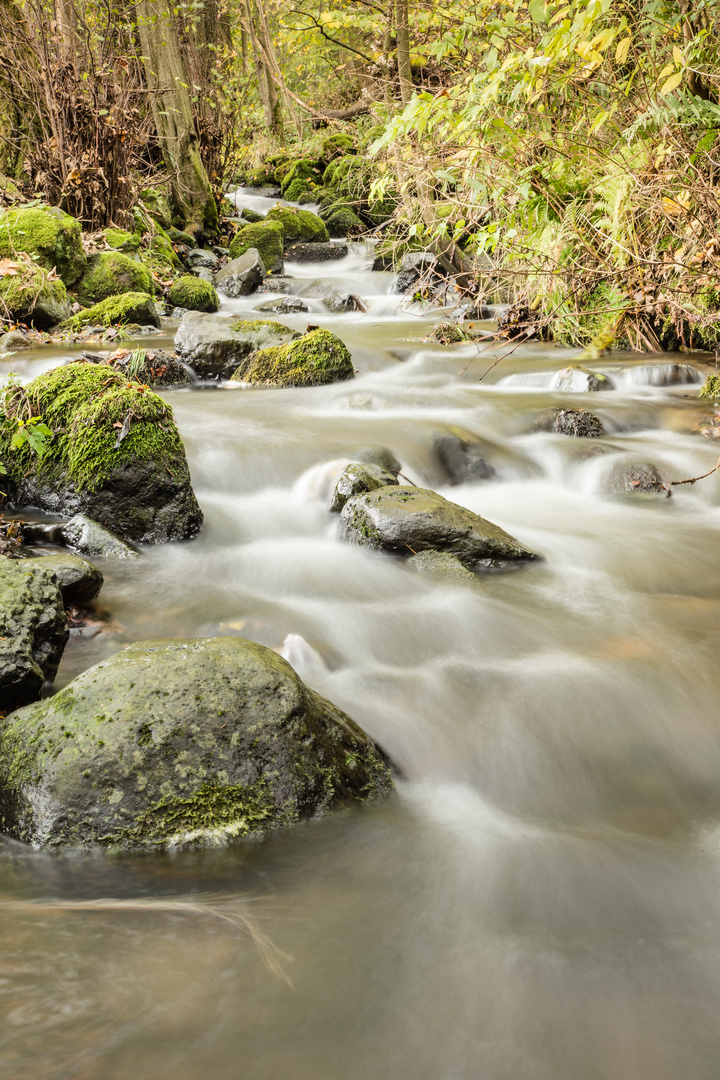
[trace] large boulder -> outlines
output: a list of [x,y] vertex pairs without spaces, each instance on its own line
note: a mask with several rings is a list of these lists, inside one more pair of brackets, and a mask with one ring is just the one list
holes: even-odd
[[101,590],[104,580],[103,575],[99,568],[82,557],[67,552],[55,553],[26,559],[24,563],[25,568],[38,566],[42,569],[53,573],[65,606],[72,604],[85,604],[95,598]]
[[313,386],[354,378],[354,370],[351,355],[342,341],[326,329],[317,329],[287,344],[263,349],[254,353],[238,367],[232,377],[233,381],[259,385],[286,387]]
[[264,279],[266,270],[262,259],[256,248],[250,248],[243,255],[233,259],[220,269],[215,276],[215,285],[218,291],[231,298],[248,295],[257,289]]
[[252,249],[256,249],[262,261],[266,271],[274,274],[283,272],[284,263],[283,248],[283,228],[281,223],[276,221],[263,221],[247,224],[238,230],[230,244],[229,250],[230,260],[235,260],[244,255]]
[[[4,397],[4,411],[0,416],[0,457],[7,467],[11,501],[16,506],[35,506],[50,512],[65,514],[84,513],[125,539],[153,543],[189,538],[199,530],[203,517],[191,486],[184,450],[170,408],[160,397],[104,365],[77,361],[42,374],[23,388],[11,389]],[[39,456],[26,444],[10,453],[10,444],[17,426],[16,409],[24,409],[29,399],[52,433]]]
[[10,260],[4,264],[0,263],[0,312],[8,315],[15,321],[28,323],[40,330],[46,330],[70,317],[70,306],[65,287],[61,279],[51,276],[38,265],[24,260]]
[[88,262],[86,270],[77,286],[78,297],[83,302],[92,305],[113,296],[130,293],[153,294],[153,284],[151,275],[142,263],[119,251],[106,251],[93,256]]
[[183,318],[177,331],[174,344],[178,354],[193,370],[199,378],[207,380],[229,379],[241,363],[254,351],[271,346],[282,345],[300,337],[299,333],[276,321],[265,319],[244,320],[236,318],[188,312]]
[[118,559],[137,558],[140,554],[137,548],[97,522],[82,514],[76,514],[60,528],[62,539],[68,546],[81,555],[96,558]]
[[376,746],[352,720],[305,685],[286,661],[269,649],[239,637],[213,639],[140,642],[88,670],[54,697],[15,713],[0,733],[0,815],[3,831],[34,846],[101,846],[123,849],[214,846],[261,835],[346,806],[378,798],[392,790],[392,779]]
[[171,305],[189,310],[210,313],[218,312],[219,306],[219,298],[213,285],[192,275],[183,275],[173,283],[168,293],[168,300]]
[[55,268],[66,286],[74,285],[82,275],[86,264],[86,256],[83,248],[80,223],[57,208],[43,207],[18,207],[0,214],[0,258],[14,258],[22,252],[34,256],[39,266],[47,270]]
[[511,562],[537,560],[539,556],[525,548],[521,543],[497,525],[427,489],[405,486],[389,486],[349,499],[340,516],[340,538],[346,541],[388,551],[406,557],[431,549],[453,553],[467,568],[491,568]]
[[148,293],[132,293],[109,297],[101,302],[79,312],[63,323],[61,328],[73,332],[81,332],[84,327],[101,325],[106,326],[117,324],[136,324],[140,326],[153,326],[159,329],[161,325],[160,318],[152,298]]
[[332,497],[329,509],[334,513],[340,513],[349,499],[355,496],[383,487],[398,485],[397,474],[377,465],[369,464],[349,464],[343,471],[337,481]]
[[362,230],[362,224],[358,216],[350,205],[340,202],[334,202],[321,209],[318,215],[324,222],[331,238],[344,238]]
[[565,392],[594,392],[614,389],[613,381],[603,374],[590,371],[578,365],[566,367],[557,373],[553,381],[553,388]]
[[276,221],[282,226],[284,243],[285,248],[294,243],[310,243],[327,242],[329,238],[327,228],[320,218],[310,211],[298,208],[277,206],[271,209],[266,216],[266,221]]
[[40,559],[10,559],[0,556],[0,713],[4,713],[29,703],[39,698],[43,683],[54,679],[69,634],[62,596],[52,569],[43,565]]

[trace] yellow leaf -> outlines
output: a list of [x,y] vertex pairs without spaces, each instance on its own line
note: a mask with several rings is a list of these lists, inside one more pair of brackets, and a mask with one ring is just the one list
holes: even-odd
[[664,79],[672,73],[675,69],[675,65],[676,64],[672,63],[665,66],[661,71],[659,75],[659,79]]
[[561,9],[551,18],[549,25],[553,26],[552,25],[561,20],[571,11],[571,7],[569,6]]
[[683,54],[677,46],[673,46],[673,58],[676,66],[681,67],[684,65],[684,61]]
[[619,42],[616,49],[615,58],[616,62],[620,64],[624,64],[627,58],[631,41],[631,37],[627,37],[620,42]]
[[661,96],[669,93],[676,89],[682,81],[683,75],[683,71],[677,72],[668,79],[660,89],[660,94]]

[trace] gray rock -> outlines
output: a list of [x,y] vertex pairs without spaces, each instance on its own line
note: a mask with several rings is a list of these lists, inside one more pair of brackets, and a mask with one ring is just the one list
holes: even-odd
[[12,331],[8,333],[0,336],[0,352],[14,352],[25,348],[29,348],[30,344],[24,334],[19,331]]
[[206,267],[202,266],[193,270],[194,275],[199,279],[214,285],[215,281],[215,275],[213,271]]
[[667,495],[668,489],[663,486],[668,482],[658,468],[652,463],[624,463],[620,462],[614,466],[606,483],[606,491],[616,493],[647,493]]
[[284,296],[279,298],[264,302],[263,304],[256,306],[255,310],[261,312],[269,312],[279,314],[307,313],[309,310],[308,306],[300,299],[294,296]]
[[291,288],[291,284],[290,280],[285,278],[272,276],[265,279],[262,284],[258,287],[258,292],[289,294]]
[[247,295],[255,291],[262,282],[266,273],[264,264],[256,248],[250,248],[247,252],[226,264],[215,276],[215,286],[218,291],[231,298]]
[[428,252],[409,252],[402,258],[399,272],[395,287],[396,293],[406,293],[423,276],[431,273],[436,261],[435,256]]
[[381,488],[368,494],[354,497],[346,503],[340,517],[340,538],[346,541],[388,551],[406,557],[431,549],[451,552],[468,568],[492,568],[510,562],[539,559],[537,555],[527,549],[497,525],[427,489],[400,486]]
[[432,574],[450,580],[470,584],[477,584],[478,580],[477,576],[465,567],[456,556],[449,552],[430,549],[410,557],[407,561],[408,565],[419,572]]
[[71,316],[71,307],[68,299],[59,299],[53,287],[45,286],[35,298],[32,311],[23,321],[31,322],[36,329],[47,330],[63,322]]
[[220,260],[218,256],[211,250],[200,248],[191,250],[185,261],[185,265],[191,269],[205,268],[213,271],[217,269]]
[[557,433],[581,438],[603,437],[606,433],[602,422],[595,414],[582,410],[558,410],[551,428]]
[[190,365],[200,379],[229,379],[241,363],[254,351],[272,346],[284,344],[301,336],[298,332],[274,321],[258,319],[247,320],[197,312],[187,312],[182,320],[175,336],[175,348],[182,360]]
[[62,532],[65,543],[79,553],[95,558],[135,558],[140,554],[137,548],[97,522],[83,514],[76,514],[63,527]]
[[100,591],[104,580],[103,575],[99,568],[85,559],[67,552],[38,557],[27,560],[25,565],[38,565],[43,569],[51,571],[54,575],[65,605],[75,604],[82,605],[94,599]]
[[194,381],[189,371],[173,352],[160,349],[144,350],[145,355],[139,364],[136,353],[131,353],[113,362],[113,370],[120,371],[154,389],[190,385]]
[[34,701],[39,697],[44,682],[54,679],[69,633],[61,594],[52,571],[40,565],[42,560],[29,559],[15,560],[0,558],[0,712],[8,712]]
[[553,384],[553,388],[564,392],[594,392],[614,389],[614,384],[608,377],[600,373],[592,372],[580,366],[570,366],[556,374]]
[[364,304],[356,294],[346,293],[329,297],[323,298],[323,305],[332,313],[343,313],[357,311],[365,312],[367,310]]
[[329,509],[334,513],[339,513],[351,497],[375,490],[381,487],[397,485],[397,475],[372,464],[364,465],[352,464],[347,466],[341,474],[336,484]]
[[495,469],[486,461],[481,447],[477,444],[469,443],[457,436],[450,433],[445,433],[436,437],[434,441],[434,448],[437,456],[451,484],[480,481],[490,479],[495,475]]
[[347,243],[339,244],[328,241],[324,242],[304,243],[299,242],[291,244],[285,249],[285,257],[286,261],[305,262],[329,261],[343,258],[348,252]]
[[348,717],[305,685],[288,663],[271,650],[237,637],[211,639],[139,642],[90,669],[49,700],[21,709],[0,732],[0,816],[4,832],[37,847],[109,847],[115,849],[158,849],[217,846],[259,836],[342,807],[384,796],[393,789],[390,773],[373,741]]
[[374,465],[395,475],[399,473],[402,467],[401,463],[393,453],[387,447],[369,447],[357,451],[351,456],[359,462],[366,464]]

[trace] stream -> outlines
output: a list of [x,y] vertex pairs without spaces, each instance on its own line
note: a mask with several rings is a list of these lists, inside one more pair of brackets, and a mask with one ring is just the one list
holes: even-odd
[[[145,548],[143,559],[107,563],[99,605],[112,616],[106,631],[68,643],[55,688],[134,640],[238,634],[282,651],[306,682],[351,715],[387,751],[402,773],[396,798],[234,848],[160,856],[44,855],[7,840],[0,845],[0,1069],[3,1080],[607,1080],[716,1080],[720,1069],[720,680],[714,659],[720,640],[720,472],[664,495],[608,494],[607,479],[618,462],[652,462],[671,480],[695,477],[714,468],[720,445],[696,430],[712,409],[696,393],[711,365],[708,356],[614,353],[590,365],[613,380],[614,389],[588,395],[558,392],[553,379],[580,354],[545,343],[474,342],[444,347],[424,340],[441,315],[393,293],[394,274],[370,271],[372,246],[350,242],[348,256],[332,263],[288,264],[292,293],[303,297],[319,281],[362,297],[368,312],[331,315],[311,296],[308,315],[276,316],[301,331],[310,321],[338,333],[353,354],[357,379],[311,389],[197,388],[166,392],[181,430],[206,526],[193,542]],[[403,475],[498,523],[545,561],[463,585],[415,571],[388,556],[340,543],[327,505],[336,477],[358,449],[385,446],[401,460]],[[495,477],[451,487],[433,448],[438,435],[449,432],[480,443]],[[575,439],[537,429],[536,421],[551,407],[592,409],[608,432],[602,439]],[[80,351],[47,346],[14,355],[13,366],[27,380]],[[221,313],[249,314],[268,293],[222,303]],[[175,323],[138,344],[171,348]],[[240,190],[237,205],[265,211],[273,202]]]

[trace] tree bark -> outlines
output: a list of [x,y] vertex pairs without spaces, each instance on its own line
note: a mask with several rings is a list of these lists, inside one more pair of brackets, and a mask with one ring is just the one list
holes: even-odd
[[201,158],[188,85],[188,79],[181,53],[177,28],[169,0],[140,0],[138,25],[148,86],[152,93],[153,114],[166,165],[171,176],[174,200],[184,219],[185,229],[196,236],[217,231],[217,212],[212,195],[208,176]]
[[413,90],[412,77],[412,71],[410,59],[410,44],[409,23],[408,0],[396,0],[396,36],[398,71],[402,103],[406,105],[411,99]]

